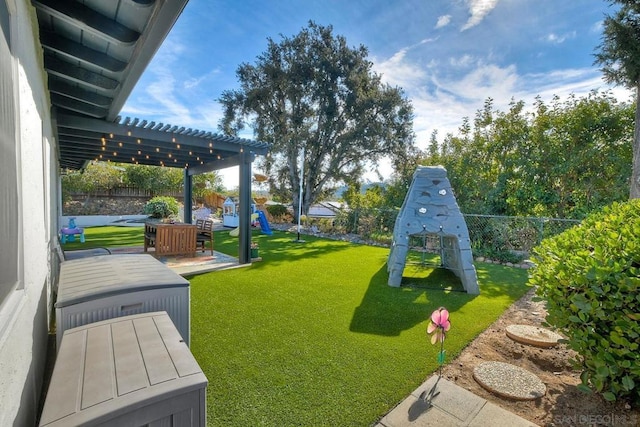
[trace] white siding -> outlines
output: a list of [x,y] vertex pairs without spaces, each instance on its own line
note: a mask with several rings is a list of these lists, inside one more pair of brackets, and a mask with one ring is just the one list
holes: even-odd
[[34,9],[28,0],[0,0],[6,2],[11,16],[12,58],[1,57],[0,61],[14,61],[14,93],[1,95],[16,97],[17,121],[16,143],[18,147],[18,219],[15,224],[18,230],[18,243],[15,249],[19,259],[19,285],[0,307],[0,426],[33,425],[36,419],[43,377],[46,356],[49,315],[51,308],[51,271],[57,271],[52,265],[50,245],[54,242],[56,225],[53,221],[57,192],[55,150],[49,111],[49,104],[42,62],[42,54],[37,36],[37,22]]

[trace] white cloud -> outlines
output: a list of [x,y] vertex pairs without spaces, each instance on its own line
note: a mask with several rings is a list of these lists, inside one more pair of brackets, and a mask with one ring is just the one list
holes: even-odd
[[471,15],[468,20],[465,24],[461,29],[462,32],[477,25],[481,22],[488,13],[495,8],[499,0],[467,0],[469,11]]
[[[514,64],[502,66],[466,55],[448,59],[442,58],[438,61],[431,60],[431,66],[420,66],[407,55],[408,47],[401,50],[387,60],[373,63],[376,71],[382,72],[384,81],[402,87],[414,106],[414,130],[417,137],[416,142],[421,149],[425,149],[433,131],[438,130],[438,139],[442,140],[448,132],[456,135],[464,117],[473,118],[478,110],[482,108],[487,98],[492,97],[495,110],[506,111],[509,107],[509,103],[513,100],[525,102],[527,108],[532,108],[537,95],[544,101],[550,103],[555,95],[563,99],[570,95],[583,96],[594,90],[612,90],[613,95],[621,101],[628,101],[632,93],[623,88],[612,88],[603,81],[600,72],[592,68],[569,69],[555,70],[544,73],[519,74],[518,69]],[[450,67],[441,67],[446,62]]]
[[565,41],[569,39],[573,39],[576,37],[576,33],[577,32],[574,31],[560,35],[553,33],[548,34],[545,38],[545,40],[551,43],[556,44],[561,44],[565,42]]
[[453,66],[457,68],[465,68],[470,66],[477,61],[471,55],[467,54],[465,54],[460,57],[456,58],[454,57],[450,58],[449,63]]
[[411,87],[419,83],[425,76],[425,71],[418,65],[405,60],[406,55],[410,48],[404,48],[397,52],[390,58],[379,62],[374,59],[374,68],[377,73],[382,75],[382,80],[392,86]]
[[184,77],[189,68],[175,66],[178,61],[182,58],[186,49],[185,45],[173,39],[165,42],[148,68],[144,77],[147,81],[140,88],[141,92],[134,92],[127,102],[122,111],[122,115],[132,115],[142,118],[152,117],[155,122],[195,128],[210,131],[215,131],[222,113],[219,105],[213,101],[204,83],[221,72],[218,67],[198,77]]
[[186,80],[183,85],[185,89],[192,89],[197,87],[210,78],[220,73],[222,71],[218,68],[216,68],[203,75],[199,77],[192,77]]
[[447,26],[450,23],[451,19],[451,15],[443,15],[439,17],[438,18],[435,28],[437,29],[440,28]]

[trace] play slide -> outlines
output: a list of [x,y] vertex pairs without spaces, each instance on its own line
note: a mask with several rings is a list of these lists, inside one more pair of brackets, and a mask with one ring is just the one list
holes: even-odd
[[261,209],[257,211],[258,215],[258,219],[263,234],[272,235],[272,231],[264,213]]

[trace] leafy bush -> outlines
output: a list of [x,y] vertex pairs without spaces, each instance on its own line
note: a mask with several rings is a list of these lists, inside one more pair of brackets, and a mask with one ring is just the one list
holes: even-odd
[[517,264],[522,262],[526,258],[523,254],[507,250],[496,250],[491,248],[479,247],[477,249],[473,248],[473,255],[477,257],[481,256],[495,261],[499,261],[503,263],[510,263]]
[[266,207],[267,212],[270,214],[273,219],[277,221],[281,221],[283,218],[287,216],[289,212],[288,211],[287,207],[283,205],[278,204],[276,205],[270,205]]
[[155,197],[148,201],[143,210],[143,214],[149,215],[154,218],[167,218],[173,215],[177,215],[179,210],[178,202],[174,198],[165,196],[159,196]]
[[530,275],[530,283],[538,287],[537,293],[546,299],[548,312],[547,322],[566,334],[570,347],[577,351],[582,358],[582,371],[580,388],[585,391],[594,390],[610,401],[620,398],[629,398],[640,404],[640,199],[624,203],[616,203],[585,219],[581,225],[572,228],[552,238],[546,239],[533,251],[533,258],[536,264]]

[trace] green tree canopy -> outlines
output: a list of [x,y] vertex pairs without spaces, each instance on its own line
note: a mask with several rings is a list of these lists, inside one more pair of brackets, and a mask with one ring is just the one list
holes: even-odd
[[400,158],[413,147],[414,139],[412,127],[413,114],[412,107],[401,90],[382,83],[380,76],[374,73],[365,47],[349,48],[344,37],[333,35],[331,26],[325,27],[311,23],[294,37],[283,37],[279,44],[269,38],[266,52],[258,56],[255,64],[243,64],[236,70],[241,89],[225,91],[219,100],[226,110],[220,128],[224,133],[235,135],[250,122],[257,139],[272,144],[272,149],[262,165],[269,179],[271,192],[282,199],[292,199],[297,213],[301,154],[304,153],[303,212],[308,212],[309,205],[341,182],[349,183],[360,178],[368,164],[375,164],[383,156]]
[[183,184],[183,170],[178,168],[170,168],[155,166],[129,164],[125,166],[125,178],[127,183],[141,189],[149,191],[154,195],[169,190],[179,190]]
[[[98,190],[109,190],[123,185],[131,185],[139,189],[149,191],[153,196],[169,191],[179,191],[183,188],[184,176],[184,170],[179,168],[104,162],[91,162],[81,171],[72,172],[62,175],[62,183],[65,196],[70,192],[80,192],[90,194]],[[214,171],[193,176],[193,194],[195,198],[202,198],[207,194],[214,192],[222,193],[224,189],[221,176]]]
[[[636,90],[636,100],[640,92],[640,2],[636,0],[608,0],[611,5],[621,6],[615,14],[607,15],[604,21],[604,28],[603,41],[595,55],[597,64],[601,65],[606,80]],[[632,173],[630,183],[630,198],[640,198],[640,104],[636,101],[635,122],[635,129],[633,141]]]
[[524,102],[512,101],[507,112],[496,111],[490,98],[485,103],[484,108],[478,111],[473,122],[465,118],[457,136],[447,135],[441,144],[437,144],[434,136],[425,153],[424,164],[445,166],[461,210],[467,213],[582,218],[587,214],[608,204],[628,198],[633,127],[633,105],[618,102],[610,93],[593,92],[583,97],[572,96],[563,102],[556,98],[548,105],[538,98],[532,111],[526,111]]
[[123,171],[124,169],[116,164],[104,162],[97,162],[91,161],[82,171],[73,171],[62,175],[62,180],[63,188],[68,192],[83,192],[89,194],[93,193],[97,190],[108,190],[116,187],[122,183]]

